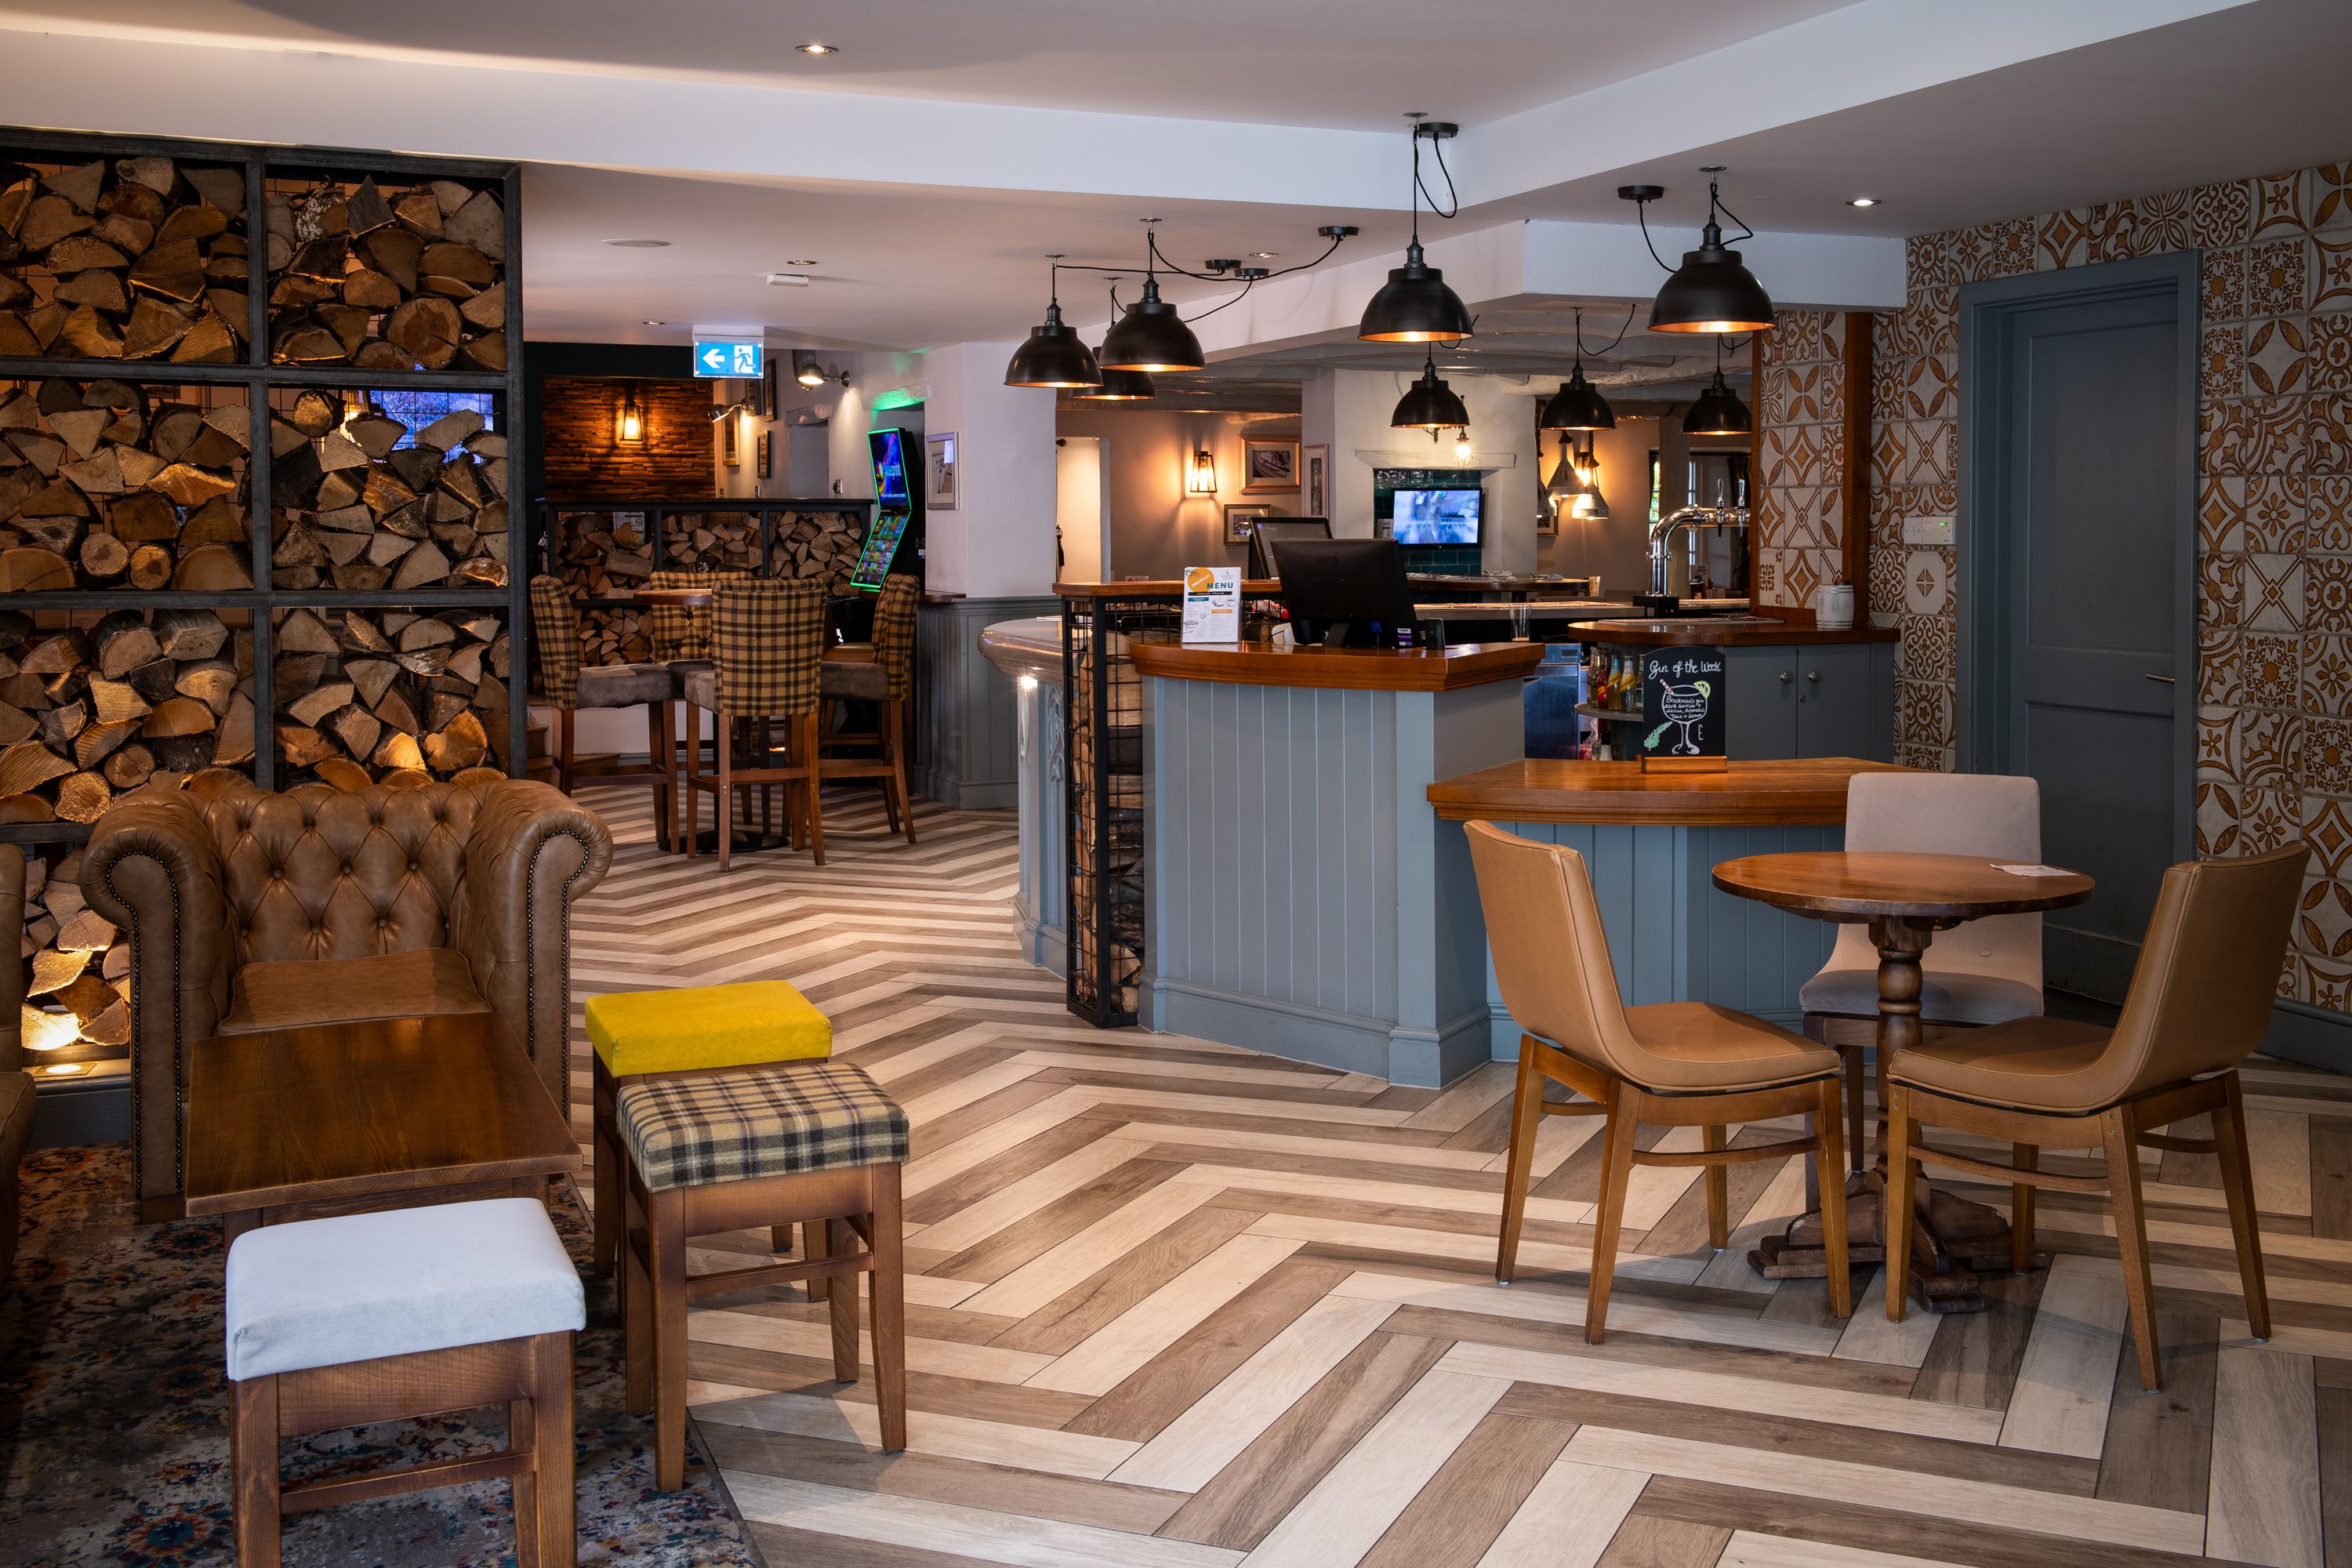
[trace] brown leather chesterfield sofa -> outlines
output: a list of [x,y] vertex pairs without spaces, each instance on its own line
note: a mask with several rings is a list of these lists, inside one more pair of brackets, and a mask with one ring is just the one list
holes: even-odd
[[187,790],[128,796],[102,817],[84,854],[81,884],[88,904],[127,931],[131,944],[133,1152],[142,1217],[180,1215],[189,1047],[205,1037],[373,1018],[495,1012],[526,1047],[556,1103],[569,1114],[569,903],[598,884],[611,864],[611,835],[598,816],[541,782],[502,778],[347,791],[313,784],[273,795],[240,782],[204,799]]

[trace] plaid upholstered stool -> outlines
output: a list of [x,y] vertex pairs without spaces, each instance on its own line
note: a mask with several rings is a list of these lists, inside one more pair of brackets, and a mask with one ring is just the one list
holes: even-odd
[[[828,1293],[835,1378],[855,1383],[860,1371],[856,1273],[870,1274],[872,1352],[883,1449],[897,1452],[906,1442],[903,1289],[899,1175],[908,1144],[906,1114],[860,1068],[830,1061],[780,1068],[639,1080],[618,1092],[614,1112],[629,1165],[622,1296],[627,1342],[627,1395],[631,1412],[656,1414],[656,1487],[674,1490],[683,1483],[688,1300],[693,1296],[786,1280],[835,1279]],[[821,1220],[824,1241],[804,1262],[763,1265],[689,1278],[684,1264],[688,1238],[751,1227]],[[866,1245],[850,1251],[853,1229]]]
[[[624,1209],[624,1156],[614,1114],[614,1099],[621,1088],[645,1079],[740,1070],[788,1061],[829,1058],[832,1040],[830,1020],[788,983],[769,981],[616,994],[591,997],[585,1005],[585,1026],[593,1049],[593,1145],[594,1194],[593,1264],[598,1275],[609,1272],[616,1260]],[[776,1252],[788,1251],[788,1226],[779,1226],[772,1239]]]

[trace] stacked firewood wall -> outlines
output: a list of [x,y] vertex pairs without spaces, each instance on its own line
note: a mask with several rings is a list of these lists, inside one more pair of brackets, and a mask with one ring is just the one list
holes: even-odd
[[504,371],[507,362],[504,211],[494,190],[480,182],[445,179],[409,184],[367,177],[352,180],[273,180],[266,214],[271,357],[281,364],[350,364],[371,369]]
[[280,613],[274,628],[273,687],[277,701],[276,740],[282,755],[281,784],[310,776],[348,781],[353,764],[374,773],[419,769],[443,778],[478,765],[504,765],[509,703],[509,644],[503,620],[490,611],[457,610],[431,615],[388,609],[293,610]]
[[415,430],[374,407],[362,394],[306,390],[280,395],[286,409],[273,413],[272,566],[275,587],[296,590],[325,586],[351,590],[503,586],[508,580],[509,527],[507,437],[488,432],[478,412],[453,412]]
[[826,582],[834,593],[845,592],[861,548],[865,532],[863,514],[824,511],[781,512],[773,518],[773,537],[770,548],[770,574],[788,578],[816,578]]
[[[644,586],[655,567],[648,519],[644,512],[563,511],[555,517],[550,570],[567,583],[575,598],[623,597]],[[653,657],[643,611],[632,608],[593,607],[579,611],[583,665],[642,662]]]

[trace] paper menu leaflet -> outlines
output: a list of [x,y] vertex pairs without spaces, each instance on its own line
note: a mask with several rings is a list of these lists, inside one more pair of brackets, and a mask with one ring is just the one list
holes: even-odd
[[1193,567],[1185,569],[1183,583],[1181,640],[1186,643],[1224,643],[1239,641],[1242,571],[1237,567]]

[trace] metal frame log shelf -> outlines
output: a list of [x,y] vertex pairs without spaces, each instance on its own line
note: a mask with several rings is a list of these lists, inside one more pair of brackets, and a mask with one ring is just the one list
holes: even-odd
[[[481,588],[280,589],[273,586],[272,392],[425,390],[492,394],[494,428],[511,443],[523,426],[524,391],[520,167],[512,163],[409,156],[362,150],[72,134],[0,128],[0,156],[47,163],[157,157],[212,167],[242,166],[248,279],[241,358],[226,363],[80,356],[0,357],[0,380],[112,380],[134,384],[240,388],[251,416],[244,500],[254,588],[239,591],[104,589],[48,590],[0,595],[0,607],[57,616],[189,607],[246,614],[250,619],[254,720],[253,777],[266,790],[279,781],[274,639],[278,613],[297,609],[359,609],[427,614],[464,609],[502,611],[508,654],[505,767],[519,777],[527,755],[527,701],[521,693],[530,658],[527,601],[530,553],[510,503],[506,585]],[[377,180],[417,186],[436,179],[467,183],[497,197],[502,207],[504,370],[373,369],[355,363],[273,363],[267,214],[273,181]],[[87,825],[63,822],[0,824],[0,838],[43,844],[73,843],[89,836]]]

